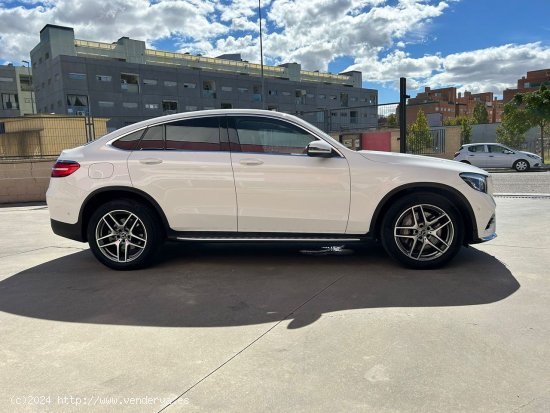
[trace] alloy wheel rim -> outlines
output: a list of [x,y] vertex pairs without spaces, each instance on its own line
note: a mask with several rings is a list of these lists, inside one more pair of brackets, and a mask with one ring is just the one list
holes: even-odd
[[137,215],[131,212],[124,210],[113,210],[105,214],[98,222],[95,233],[96,243],[103,255],[112,261],[116,262],[125,263],[133,261],[139,257],[143,252],[147,244],[147,232],[143,223]]
[[394,227],[394,237],[396,244],[403,254],[412,259],[418,261],[428,261],[436,259],[440,257],[448,251],[454,239],[455,231],[453,223],[449,215],[443,210],[437,206],[426,204],[419,204],[406,209],[398,218]]

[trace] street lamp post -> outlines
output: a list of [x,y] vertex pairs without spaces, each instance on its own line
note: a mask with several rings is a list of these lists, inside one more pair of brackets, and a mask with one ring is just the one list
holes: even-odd
[[34,105],[34,101],[33,94],[34,94],[33,87],[32,77],[30,71],[30,62],[25,60],[23,60],[21,61],[27,65],[27,68],[29,83],[31,98],[31,109],[33,116],[35,113]]
[[263,54],[263,50],[262,29],[262,25],[261,4],[261,0],[258,0],[258,4],[259,26],[260,49],[261,65],[261,95],[262,109],[266,109],[265,102],[265,84],[264,73]]

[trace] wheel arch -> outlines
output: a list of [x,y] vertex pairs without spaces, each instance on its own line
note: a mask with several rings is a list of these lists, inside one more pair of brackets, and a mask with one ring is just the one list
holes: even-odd
[[84,201],[79,214],[79,218],[81,237],[83,241],[87,241],[86,229],[90,218],[96,208],[106,202],[118,199],[130,199],[144,204],[150,207],[153,212],[162,224],[164,235],[165,237],[170,230],[168,221],[161,207],[151,196],[144,192],[135,188],[122,186],[115,186],[113,187],[99,188],[88,195]]
[[375,210],[371,223],[369,232],[375,240],[380,238],[382,222],[389,205],[401,198],[419,192],[436,194],[447,198],[457,209],[461,215],[464,226],[464,244],[473,243],[477,238],[477,225],[475,215],[469,202],[464,195],[455,189],[449,186],[441,184],[427,182],[423,183],[416,183],[406,184],[393,189],[380,201]]

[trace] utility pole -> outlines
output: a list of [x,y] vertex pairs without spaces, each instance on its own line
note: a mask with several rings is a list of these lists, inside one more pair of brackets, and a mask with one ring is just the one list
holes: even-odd
[[400,133],[400,153],[406,153],[407,151],[406,132],[407,134],[406,110],[407,98],[411,97],[406,94],[406,78],[402,77],[400,79],[400,96],[399,111]]
[[263,50],[262,27],[262,21],[261,4],[261,0],[258,0],[258,4],[259,26],[259,37],[260,41],[261,73],[261,97],[262,109],[266,109],[265,100],[265,86],[264,71],[263,54]]

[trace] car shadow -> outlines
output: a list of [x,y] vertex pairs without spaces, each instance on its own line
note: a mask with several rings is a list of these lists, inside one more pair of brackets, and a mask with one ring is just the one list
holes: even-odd
[[289,328],[297,328],[310,324],[325,314],[344,310],[392,307],[466,306],[492,303],[507,298],[521,286],[507,268],[495,258],[474,248],[464,248],[448,266],[439,270],[423,271],[407,270],[391,262],[379,246],[355,247],[352,255],[305,255],[299,251],[302,246],[242,245],[166,245],[156,265],[148,269],[128,272],[112,271],[99,264],[89,251],[82,251],[47,262],[14,275],[0,282],[0,311],[27,317],[68,322],[148,326],[191,327],[233,326],[265,323],[290,319]]

